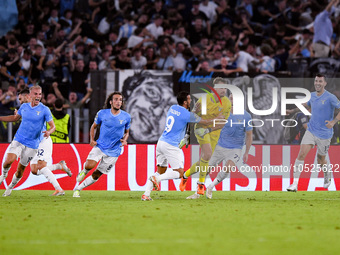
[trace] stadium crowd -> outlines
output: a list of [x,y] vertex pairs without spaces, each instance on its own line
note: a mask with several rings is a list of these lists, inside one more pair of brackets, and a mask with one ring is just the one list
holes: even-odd
[[90,71],[95,70],[150,69],[181,71],[185,70],[200,71],[220,71],[228,75],[234,72],[275,72],[287,70],[287,59],[305,57],[340,57],[340,49],[339,0],[305,0],[301,1],[285,0],[196,0],[190,1],[166,0],[17,0],[18,13],[18,24],[0,39],[0,80],[0,110],[4,115],[12,108],[18,106],[17,92],[34,84],[39,84],[43,89],[44,96],[42,101],[51,107],[57,98],[65,99],[65,108],[91,96],[90,82]]

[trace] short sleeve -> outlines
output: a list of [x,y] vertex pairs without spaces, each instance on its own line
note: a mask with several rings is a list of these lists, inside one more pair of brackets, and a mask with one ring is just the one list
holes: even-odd
[[337,97],[333,95],[331,98],[331,102],[332,106],[336,108],[337,109],[339,109],[340,107],[340,102],[337,98]]
[[245,130],[248,131],[254,130],[253,129],[253,127],[249,125],[249,121],[251,120],[251,116],[248,114],[246,114],[246,119],[245,117],[246,125]]
[[101,119],[101,111],[98,111],[95,117],[94,122],[95,123],[98,125],[101,124],[102,120]]
[[127,121],[125,125],[125,130],[129,130],[130,129],[131,121],[131,117],[132,116],[128,115]]
[[49,108],[47,107],[45,107],[45,121],[48,122],[52,121],[53,119],[52,114]]
[[190,118],[189,122],[193,123],[197,123],[201,121],[201,117],[200,117],[196,114],[192,112],[190,112]]

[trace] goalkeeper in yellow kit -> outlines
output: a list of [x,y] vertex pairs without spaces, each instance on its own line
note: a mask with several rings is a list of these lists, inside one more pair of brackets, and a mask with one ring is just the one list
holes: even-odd
[[[204,195],[204,184],[209,162],[219,138],[221,129],[216,130],[205,134],[201,134],[200,131],[207,130],[213,126],[213,124],[208,125],[196,124],[195,127],[195,135],[200,146],[201,150],[200,160],[192,165],[184,174],[181,180],[180,186],[180,190],[184,192],[186,185],[189,176],[199,171],[199,179],[197,183],[197,193],[193,194],[194,195],[188,197],[188,199],[196,199],[200,197],[200,195]],[[199,99],[196,104],[193,111],[203,119],[228,119],[230,112],[231,108],[231,104],[230,100],[226,96],[226,88],[214,88],[213,93],[210,94],[206,94],[206,107],[207,111],[206,115],[202,115],[201,110],[202,98]],[[220,77],[218,77],[213,80],[213,87],[217,84],[229,84],[229,81],[224,79]]]

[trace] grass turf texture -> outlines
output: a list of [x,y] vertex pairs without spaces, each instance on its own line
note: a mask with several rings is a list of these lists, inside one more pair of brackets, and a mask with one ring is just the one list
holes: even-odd
[[72,191],[66,191],[66,196],[50,197],[51,191],[13,191],[11,197],[0,197],[0,254],[107,254],[280,254],[339,254],[340,223],[340,194],[336,192],[214,192],[212,201],[202,197],[198,200],[185,200],[193,192],[155,192],[151,194],[155,201],[140,201],[142,192],[102,191],[85,191],[81,191],[81,198],[72,198]]

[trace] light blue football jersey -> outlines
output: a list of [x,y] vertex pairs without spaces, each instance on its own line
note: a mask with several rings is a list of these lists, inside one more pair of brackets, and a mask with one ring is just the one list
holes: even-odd
[[38,149],[41,139],[42,131],[46,130],[46,122],[53,120],[52,115],[50,109],[41,103],[36,106],[32,107],[30,103],[25,103],[21,105],[18,111],[18,115],[22,116],[22,121],[13,139],[30,148]]
[[182,106],[178,105],[172,105],[168,111],[167,116],[165,129],[161,136],[159,140],[162,141],[169,143],[169,144],[174,146],[178,146],[180,142],[184,137],[186,130],[187,123],[191,122],[194,123],[198,123],[201,119],[199,116],[191,112],[187,109]]
[[111,109],[103,109],[98,112],[95,118],[94,122],[98,125],[100,124],[100,133],[99,137],[97,141],[97,147],[99,147],[102,152],[109,156],[113,157],[117,157],[122,154],[123,150],[122,144],[120,141],[123,137],[126,130],[130,129],[131,116],[126,112],[120,109],[120,113],[116,115],[112,114]]
[[251,115],[246,111],[245,110],[244,115],[235,115],[231,113],[228,119],[228,121],[224,126],[221,131],[220,136],[218,141],[218,145],[224,148],[233,149],[242,149],[245,143],[245,136],[246,132],[251,130],[254,128],[251,126],[249,126],[249,120],[251,120]]
[[331,121],[334,117],[334,110],[340,108],[340,102],[336,96],[327,91],[325,91],[321,96],[317,96],[316,92],[311,92],[311,98],[308,102],[307,105],[311,107],[311,117],[309,123],[307,124],[308,128],[307,129],[314,135],[319,138],[324,139],[328,139],[332,138],[333,134],[333,128],[328,129],[325,122],[326,120]]

